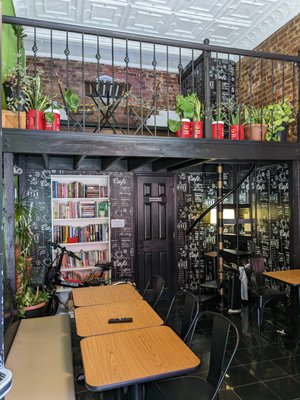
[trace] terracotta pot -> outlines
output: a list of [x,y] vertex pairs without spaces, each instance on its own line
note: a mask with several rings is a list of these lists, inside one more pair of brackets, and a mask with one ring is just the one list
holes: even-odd
[[44,128],[45,123],[44,120],[45,119],[43,111],[33,110],[32,109],[27,112],[27,119],[26,128],[30,130],[43,130]]
[[244,140],[244,125],[238,124],[236,125],[231,125],[230,128],[230,139],[233,140]]
[[200,139],[203,138],[203,121],[192,121],[190,125],[191,131],[190,136],[194,138]]
[[32,318],[44,316],[45,310],[46,302],[43,302],[32,306],[24,307],[23,309],[25,312],[25,317],[28,318]]
[[187,119],[182,119],[181,136],[183,138],[190,138],[191,136],[191,130],[190,125],[191,127],[191,122]]
[[[60,114],[58,110],[53,110],[54,118],[54,119],[53,123],[47,121],[45,117],[44,121],[44,130],[51,131],[60,131]],[[50,110],[49,112],[51,112]]]
[[218,121],[216,122],[212,122],[212,138],[215,139],[223,140],[224,138],[224,122],[222,121]]
[[265,137],[267,130],[267,125],[263,124],[254,124],[250,125],[246,125],[245,128],[245,140],[261,141],[265,141]]

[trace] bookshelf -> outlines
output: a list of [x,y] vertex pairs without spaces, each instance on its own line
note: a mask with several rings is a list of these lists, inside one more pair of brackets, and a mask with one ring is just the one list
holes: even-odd
[[[98,268],[94,266],[98,262],[104,264],[110,262],[111,258],[110,245],[110,219],[109,184],[109,176],[105,175],[51,175],[51,182],[52,238],[52,242],[57,242],[69,249],[81,258],[81,260],[74,260],[66,255],[63,261],[61,272],[65,278],[78,279],[84,280],[92,273],[97,272]],[[55,251],[53,251],[53,257],[55,257]]]

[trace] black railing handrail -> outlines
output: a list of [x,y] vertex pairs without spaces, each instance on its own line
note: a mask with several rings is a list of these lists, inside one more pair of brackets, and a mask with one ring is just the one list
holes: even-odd
[[297,56],[282,54],[258,51],[235,48],[218,46],[214,45],[177,40],[160,38],[154,36],[140,35],[128,33],[122,33],[113,31],[90,27],[41,20],[24,18],[2,15],[2,21],[3,23],[26,26],[30,27],[71,32],[92,35],[98,35],[104,37],[120,39],[166,46],[199,50],[240,56],[244,56],[282,61],[294,62],[300,64],[300,57],[298,54]]

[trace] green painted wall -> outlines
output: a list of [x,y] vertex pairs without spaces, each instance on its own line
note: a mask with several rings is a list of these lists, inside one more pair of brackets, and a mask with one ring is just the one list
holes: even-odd
[[[4,81],[7,70],[17,65],[17,39],[14,32],[13,28],[7,24],[3,24],[2,29],[2,82]],[[2,7],[3,15],[15,16],[15,12],[12,0],[2,0]],[[21,59],[22,64],[25,65],[25,56],[23,51]],[[3,108],[6,108],[5,98],[3,95]]]

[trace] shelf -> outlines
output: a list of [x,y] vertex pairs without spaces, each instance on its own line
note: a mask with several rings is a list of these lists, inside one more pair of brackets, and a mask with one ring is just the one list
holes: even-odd
[[97,241],[93,241],[91,242],[84,242],[68,243],[58,243],[62,246],[64,246],[69,247],[67,246],[73,247],[93,245],[102,244],[108,244],[111,242],[107,241],[101,241],[95,242]]
[[249,218],[245,219],[224,219],[223,222],[224,225],[231,225],[242,224],[246,224],[257,223],[257,219],[252,219]]
[[75,197],[69,198],[58,198],[54,197],[52,198],[53,202],[66,202],[70,201],[77,202],[82,202],[86,201],[86,202],[90,201],[101,202],[109,201],[109,198],[107,197],[101,197],[93,198],[95,197],[89,198],[73,198]]
[[110,218],[108,217],[85,217],[83,218],[69,218],[53,219],[53,223],[74,222],[75,221],[97,222],[106,221]]
[[246,203],[248,204],[232,204],[232,203],[230,204],[226,203],[225,205],[223,202],[223,209],[237,209],[235,208],[241,209],[246,208],[250,208],[250,204]]
[[250,238],[254,236],[251,234],[244,234],[228,233],[224,233],[223,231],[223,236],[238,237],[236,236],[244,238]]
[[96,269],[101,269],[101,267],[91,266],[87,267],[82,267],[66,268],[61,268],[61,273],[66,272],[80,271]]

